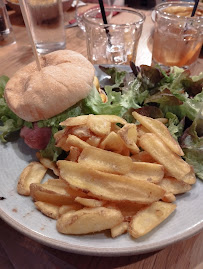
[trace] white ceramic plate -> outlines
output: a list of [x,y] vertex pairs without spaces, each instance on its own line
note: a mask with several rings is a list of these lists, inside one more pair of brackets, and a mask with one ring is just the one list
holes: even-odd
[[[18,178],[23,169],[31,160],[35,159],[35,152],[28,148],[20,138],[16,141],[5,145],[0,144],[0,197],[5,197],[6,199],[0,201],[0,215],[6,222],[25,235],[46,245],[63,250],[75,253],[109,256],[139,254],[153,251],[164,247],[168,245],[191,236],[200,231],[203,227],[203,183],[199,179],[190,192],[186,194],[177,197],[177,209],[168,219],[147,235],[135,240],[126,234],[114,239],[110,237],[109,233],[100,233],[91,235],[77,236],[68,236],[60,234],[56,231],[56,221],[49,218],[37,211],[30,197],[24,197],[17,194],[16,189]],[[100,73],[100,79],[104,79],[104,76]]]

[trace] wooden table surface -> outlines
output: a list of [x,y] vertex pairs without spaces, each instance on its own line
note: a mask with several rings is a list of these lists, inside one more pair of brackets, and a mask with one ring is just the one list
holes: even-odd
[[[96,257],[73,254],[54,249],[40,244],[24,236],[9,226],[2,220],[0,220],[0,268],[20,268],[40,268],[57,268],[64,269],[62,268],[106,269],[111,268],[134,269],[199,269],[203,269],[203,231],[196,235],[186,240],[176,243],[156,252],[141,255],[118,257]],[[20,68],[34,60],[31,48],[21,16],[17,16],[14,12],[10,12],[10,18],[16,38],[16,44],[0,48],[0,75],[6,75],[10,77]],[[144,11],[146,15],[146,20],[144,26],[143,33],[140,41],[136,63],[138,64],[151,64],[151,55],[152,41],[151,34],[153,30],[153,24],[151,20],[151,11]],[[87,57],[86,49],[85,36],[78,27],[66,29],[67,39],[67,48],[79,52]],[[193,74],[203,70],[203,59],[199,59],[193,70]],[[65,16],[66,22],[72,16],[73,12],[65,12]]]

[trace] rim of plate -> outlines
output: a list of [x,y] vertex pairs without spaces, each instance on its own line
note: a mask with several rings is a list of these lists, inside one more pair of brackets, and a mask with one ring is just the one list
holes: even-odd
[[162,240],[156,243],[152,243],[147,246],[149,247],[139,247],[133,248],[135,247],[115,248],[105,248],[85,247],[87,246],[82,247],[79,245],[74,245],[67,243],[45,236],[41,235],[35,231],[32,230],[24,226],[13,219],[2,210],[0,208],[0,217],[8,224],[16,230],[30,238],[44,245],[64,251],[69,252],[76,254],[90,255],[97,256],[116,256],[120,255],[124,256],[148,253],[164,248],[172,244],[188,238],[195,235],[203,229],[203,220],[192,227],[185,231],[181,234],[173,236],[169,239]]

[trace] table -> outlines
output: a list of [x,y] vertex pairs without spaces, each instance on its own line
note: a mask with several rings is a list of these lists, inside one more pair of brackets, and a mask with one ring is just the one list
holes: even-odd
[[[118,257],[94,257],[68,253],[42,245],[24,236],[9,226],[2,220],[0,220],[0,268],[4,269],[17,268],[50,268],[48,269],[56,268],[63,269],[67,268],[90,269],[106,269],[111,268],[134,269],[203,269],[203,231],[189,239],[176,243],[156,252],[134,256]],[[10,12],[10,18],[16,37],[17,43],[0,49],[0,75],[6,75],[10,77],[20,68],[34,60],[32,52],[21,16],[17,16],[14,12]],[[151,20],[151,11],[145,11],[146,17],[146,21],[144,25],[143,33],[138,48],[137,64],[151,64],[151,56],[152,40],[151,36],[153,29],[153,24]],[[85,36],[78,27],[66,29],[67,39],[67,49],[73,49],[87,57],[86,49]],[[200,57],[192,72],[197,73],[203,70],[203,59]],[[71,12],[65,14],[66,21],[74,13],[73,9]]]

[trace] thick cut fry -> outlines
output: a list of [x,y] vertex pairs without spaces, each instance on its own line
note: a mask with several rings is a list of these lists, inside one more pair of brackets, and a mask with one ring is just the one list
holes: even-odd
[[[72,135],[69,135],[64,144],[59,146],[65,151],[69,151],[71,146],[76,147],[81,150],[86,147],[90,147],[90,145],[81,139],[76,136]],[[58,143],[56,146],[58,147]]]
[[70,149],[67,148],[66,150],[66,141],[68,137],[69,136],[65,134],[59,138],[57,138],[55,145],[56,147],[60,147],[64,150],[68,151]]
[[122,139],[127,147],[128,147],[131,152],[132,153],[134,154],[139,152],[139,149],[137,145],[136,146],[137,140],[137,128],[135,124],[125,124],[118,132],[118,134]]
[[159,186],[160,186],[164,189],[165,189],[167,193],[171,193],[176,195],[179,194],[187,192],[191,190],[191,185],[188,184],[183,181],[177,180],[176,178],[170,177],[166,177],[168,178],[164,178],[159,182]]
[[145,151],[142,151],[138,153],[131,156],[132,161],[135,162],[143,162],[152,163],[156,162],[149,153]]
[[36,201],[40,201],[53,204],[56,205],[63,205],[76,203],[74,201],[74,198],[67,193],[65,188],[58,186],[50,185],[46,184],[42,184],[32,183],[30,187],[30,194],[32,198]]
[[52,170],[54,173],[54,174],[58,176],[59,174],[58,167],[57,169],[56,163],[47,158],[42,157],[40,153],[38,152],[37,151],[36,155],[42,165],[43,165],[48,169]]
[[112,123],[118,123],[123,124],[121,125],[127,124],[126,120],[125,120],[122,118],[118,116],[114,115],[91,115],[89,116],[94,116],[96,118],[104,120],[104,119],[110,121]]
[[23,171],[20,176],[18,183],[17,188],[18,193],[22,195],[29,196],[30,194],[30,185],[33,183],[40,183],[42,180],[47,170],[41,163],[37,162],[31,162]]
[[126,146],[125,146],[124,142],[118,134],[112,131],[112,132],[109,133],[100,144],[99,147],[102,149],[110,151],[117,153],[121,153]]
[[139,211],[147,206],[148,205],[142,204],[132,203],[126,202],[128,203],[124,202],[119,202],[121,203],[116,203],[116,208],[120,210],[124,218],[124,221],[129,222],[130,222],[133,216]]
[[166,193],[164,197],[161,199],[165,202],[171,203],[177,200],[176,199],[176,198],[174,194],[170,193]]
[[83,164],[100,171],[116,174],[125,174],[129,172],[130,172],[133,167],[133,164],[131,158],[126,156],[123,156],[119,154],[112,152],[100,149],[93,147],[87,147],[89,148],[84,148],[79,157],[78,162],[79,163]]
[[65,126],[70,127],[74,126],[85,125],[87,123],[88,115],[82,115],[80,116],[67,118],[66,120],[60,123],[61,126]]
[[92,146],[97,147],[98,147],[101,141],[101,138],[93,135],[91,137],[86,140],[86,144],[87,143]]
[[134,117],[136,119],[145,127],[150,131],[158,136],[173,152],[180,156],[183,156],[184,154],[179,144],[174,139],[171,135],[167,127],[161,122],[155,119],[150,118],[150,117],[143,116],[138,113],[134,111],[132,114]]
[[66,188],[67,193],[72,197],[75,199],[76,197],[89,198],[89,197],[86,191],[85,190],[81,190],[77,188],[72,188],[68,185]]
[[111,227],[111,236],[114,238],[126,232],[127,232],[128,228],[128,224],[129,226],[128,222],[123,222],[119,224],[118,225],[113,227],[112,229]]
[[65,133],[65,129],[64,129],[62,130],[61,130],[55,133],[54,136],[55,141],[57,144],[59,140],[63,137],[64,137]]
[[59,207],[59,216],[60,216],[68,212],[72,211],[76,211],[81,209],[84,207],[80,204],[76,203],[69,205],[63,205]]
[[85,140],[91,137],[92,135],[92,134],[87,126],[75,126],[77,127],[72,127],[70,131],[70,134],[74,135],[78,137],[83,140]]
[[53,178],[46,180],[48,181],[43,182],[43,187],[44,185],[57,186],[63,188],[67,188],[68,185],[64,180],[60,179],[51,179]]
[[167,203],[159,201],[154,203],[153,203],[148,207],[144,209],[139,211],[133,218],[129,225],[129,229],[128,230],[131,235],[135,238],[141,237],[149,232],[157,226],[162,222],[175,210],[176,206],[175,204]]
[[35,202],[35,204],[36,208],[40,211],[45,215],[53,219],[58,219],[59,215],[59,206],[58,206],[51,204],[39,201]]
[[75,212],[69,212],[65,214],[62,215],[57,221],[57,226],[56,226],[58,231],[65,234],[87,234],[101,231],[105,230],[110,229],[117,225],[123,221],[123,217],[120,211],[103,207],[96,207],[98,208],[93,208],[87,209],[89,208],[82,209]]
[[190,184],[194,184],[196,182],[196,178],[193,167],[192,166],[190,172],[183,177],[182,180],[186,183]]
[[135,178],[141,180],[145,180],[149,181],[153,183],[157,183],[161,181],[163,179],[164,173],[164,168],[162,165],[153,163],[139,162],[133,162],[133,165],[131,170],[129,171],[131,172],[126,173],[126,176],[133,178]]
[[66,159],[70,161],[77,162],[81,152],[78,147],[70,146],[69,154],[68,155]]
[[84,191],[90,196],[98,198],[102,200],[117,201],[129,201],[146,204],[151,203],[160,199],[164,196],[165,192],[162,188],[152,183],[145,181],[138,180],[134,179],[124,176],[112,174],[97,171],[80,163],[69,162],[61,160],[57,162],[60,172],[60,176],[69,183],[71,187],[79,188]]
[[95,117],[94,115],[90,115],[88,116],[87,125],[92,132],[96,135],[102,137],[103,137],[109,134],[111,130],[111,122],[107,120],[104,118]]
[[166,118],[157,118],[155,119],[163,123],[164,124],[168,123],[168,119]]
[[185,162],[182,158],[170,150],[166,144],[156,135],[151,133],[147,133],[140,138],[139,142],[141,147],[146,151],[156,160],[165,167],[166,170],[174,177],[178,179],[183,179],[185,175],[187,175],[191,170],[191,168],[189,164]]
[[89,207],[93,207],[91,208],[97,207],[101,207],[106,203],[103,201],[90,198],[88,198],[76,197],[75,200],[77,202],[84,206]]
[[150,131],[142,125],[140,124],[138,125],[137,126],[137,132],[138,138],[142,136],[142,135],[146,133],[150,133]]

